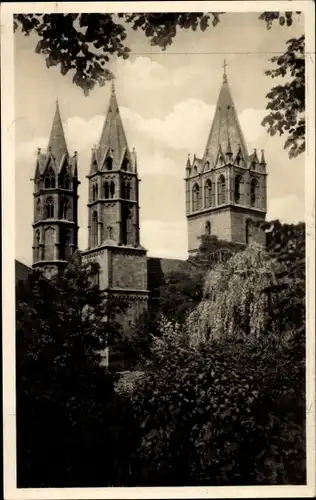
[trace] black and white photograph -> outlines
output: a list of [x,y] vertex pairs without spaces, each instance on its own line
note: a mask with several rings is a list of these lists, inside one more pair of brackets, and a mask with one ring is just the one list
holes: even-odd
[[313,496],[315,489],[315,217],[315,15],[312,2],[190,2],[2,3],[2,172],[3,258],[4,462],[7,499],[66,498],[110,498],[279,497]]

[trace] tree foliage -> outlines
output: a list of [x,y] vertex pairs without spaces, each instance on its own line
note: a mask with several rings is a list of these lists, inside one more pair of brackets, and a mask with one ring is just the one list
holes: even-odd
[[[266,225],[270,228],[267,252],[254,244],[232,256],[225,264],[220,263],[207,274],[202,302],[190,316],[185,328],[166,320],[160,324],[161,335],[154,338],[152,344],[152,354],[143,373],[127,388],[142,429],[141,444],[138,453],[142,474],[142,484],[151,486],[162,485],[174,486],[183,485],[233,485],[304,484],[306,479],[305,432],[305,341],[304,302],[302,291],[294,298],[296,278],[301,285],[305,273],[300,261],[304,256],[304,224],[290,225],[274,221]],[[204,317],[204,327],[200,325],[198,341],[192,342],[196,336],[195,326]],[[276,292],[268,310],[268,292]],[[292,303],[297,313],[296,322],[291,310]],[[288,278],[284,273],[284,266],[289,266]]]
[[276,64],[277,68],[266,71],[266,74],[274,78],[289,76],[287,83],[275,85],[267,95],[268,101],[267,108],[270,112],[263,120],[262,125],[267,127],[269,134],[272,136],[278,133],[282,136],[285,132],[288,136],[283,147],[289,150],[289,157],[295,157],[305,151],[305,47],[305,35],[300,37],[291,39],[287,41],[287,49],[284,54],[272,57],[270,61]]
[[154,355],[143,376],[138,378],[129,394],[142,429],[142,438],[138,453],[143,485],[152,486],[234,485],[303,484],[305,480],[304,388],[304,363],[296,363],[298,355],[303,360],[303,349],[298,353],[292,337],[281,337],[268,333],[261,338],[213,339],[195,349],[189,348],[188,337],[170,323],[163,326],[163,336],[154,340],[153,351]]
[[267,326],[268,305],[266,295],[264,291],[267,287],[276,284],[275,271],[275,265],[261,246],[252,242],[244,251],[236,254],[225,263],[221,263],[210,270],[205,279],[203,298],[201,302],[191,314],[188,320],[188,325],[193,334],[192,338],[193,342],[207,341],[212,337],[218,338],[224,336],[228,338],[234,338],[239,335],[261,336]]
[[130,478],[130,452],[137,434],[133,429],[133,419],[129,405],[114,392],[114,377],[102,364],[102,352],[109,342],[116,328],[115,322],[111,319],[113,314],[99,289],[90,282],[89,272],[72,262],[61,278],[54,283],[46,281],[38,272],[32,273],[26,283],[19,283],[17,290],[16,332],[17,428],[17,470],[19,487],[84,487],[118,485],[127,485]]

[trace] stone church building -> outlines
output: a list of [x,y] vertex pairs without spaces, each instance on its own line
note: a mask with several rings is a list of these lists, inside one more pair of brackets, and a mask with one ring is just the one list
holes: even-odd
[[[88,213],[88,248],[80,250],[83,263],[98,262],[99,270],[93,277],[105,294],[115,294],[130,304],[126,318],[129,323],[134,322],[147,307],[158,275],[162,277],[170,272],[189,268],[190,260],[165,259],[148,257],[146,249],[142,247],[139,220],[139,181],[136,151],[130,150],[124,130],[114,86],[112,83],[111,96],[98,146],[92,150],[89,174]],[[264,221],[266,216],[267,184],[266,164],[263,152],[258,156],[256,150],[249,155],[229,86],[226,74],[224,74],[213,121],[202,158],[189,156],[184,169],[185,173],[184,200],[188,229],[188,254],[193,256],[199,248],[199,238],[202,234],[215,235],[220,239],[246,245],[252,236],[264,244],[265,233],[252,223]],[[78,203],[79,171],[77,154],[70,156],[66,142],[58,102],[46,152],[38,150],[34,179],[33,268],[42,269],[44,275],[49,279],[62,270],[78,247]],[[22,272],[21,264],[17,262],[17,272]]]

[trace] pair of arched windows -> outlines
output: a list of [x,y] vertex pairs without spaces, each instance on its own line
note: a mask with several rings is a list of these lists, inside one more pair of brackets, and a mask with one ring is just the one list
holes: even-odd
[[60,212],[59,216],[61,219],[70,220],[71,218],[71,214],[70,205],[68,200],[62,200],[62,202],[60,208]]
[[112,180],[111,182],[104,182],[103,187],[103,195],[105,199],[112,198],[114,197],[115,193],[115,184]]
[[44,182],[45,189],[52,189],[56,187],[56,177],[54,172],[52,168],[50,167],[46,173],[45,175]]
[[45,218],[47,219],[54,218],[55,214],[55,206],[53,198],[50,197],[46,199],[45,205]]
[[130,199],[131,191],[131,187],[129,182],[126,182],[122,181],[121,190],[121,195],[123,199]]

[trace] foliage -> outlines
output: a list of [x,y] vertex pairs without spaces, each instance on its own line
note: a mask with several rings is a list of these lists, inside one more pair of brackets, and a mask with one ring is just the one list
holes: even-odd
[[186,271],[172,272],[166,276],[164,284],[160,288],[159,310],[166,318],[177,323],[184,323],[189,312],[194,308],[195,308],[202,298],[203,285],[205,273],[202,269],[195,269],[194,272]]
[[188,325],[192,334],[192,342],[208,341],[210,337],[216,338],[224,336],[230,338],[242,335],[260,336],[267,326],[267,299],[263,291],[267,286],[275,284],[275,266],[262,247],[255,243],[251,243],[244,251],[236,254],[225,263],[221,263],[209,271],[205,281],[202,301],[192,313],[188,319]]
[[[268,333],[259,339],[255,337],[239,338],[234,342],[221,338],[213,340],[195,349],[189,348],[187,336],[173,330],[172,324],[166,324],[161,340],[154,341],[154,357],[144,376],[136,381],[134,391],[129,393],[142,428],[142,438],[139,454],[143,485],[152,486],[233,485],[302,484],[305,480],[304,391],[304,357],[302,348],[297,352],[294,336],[276,336]],[[300,331],[300,340],[305,337]],[[299,357],[302,363],[296,362]]]
[[[206,280],[203,301],[192,314],[185,328],[167,321],[160,325],[161,335],[153,339],[151,356],[143,376],[134,381],[134,391],[129,387],[129,394],[142,429],[142,436],[139,457],[143,473],[142,484],[152,486],[202,485],[305,484],[305,327],[303,314],[298,315],[295,326],[290,305],[295,304],[291,282],[293,275],[289,273],[286,287],[274,296],[267,312],[265,294],[270,288],[283,283],[285,278],[283,262],[299,264],[304,254],[304,225],[283,225],[276,221],[269,224],[272,229],[267,252],[253,243],[245,250],[237,253],[224,265],[220,264],[210,271]],[[204,319],[210,335],[205,335],[206,328],[199,329],[198,342],[193,342],[196,322]],[[297,308],[305,309],[301,292],[296,299]],[[298,265],[294,274],[303,279],[302,267]],[[279,319],[285,300],[291,301],[283,312]]]
[[151,45],[160,47],[162,50],[166,50],[167,46],[172,44],[178,30],[188,29],[205,31],[211,24],[214,28],[220,21],[221,12],[209,13],[188,12],[178,13],[169,13],[138,13],[128,14],[124,16],[127,23],[131,23],[132,29],[135,30],[141,29],[150,40]]
[[286,328],[298,329],[305,324],[305,267],[306,263],[305,256],[305,223],[291,224],[282,224],[277,220],[269,223],[271,230],[269,234],[267,249],[272,258],[276,259],[278,263],[277,282],[277,286],[268,287],[266,291],[272,299],[274,304],[273,313],[274,321],[278,323],[278,328],[282,330]]
[[203,297],[203,290],[206,273],[219,262],[224,262],[228,259],[235,253],[243,249],[245,247],[228,241],[220,240],[214,235],[210,236],[202,235],[198,253],[193,257],[189,257],[187,268],[180,271],[174,271],[167,274],[159,287],[159,308],[156,304],[154,307],[157,312],[156,316],[163,315],[166,319],[175,323],[183,324],[187,318],[188,314],[200,303]]
[[86,95],[93,89],[96,83],[104,85],[107,80],[112,79],[113,75],[106,65],[114,55],[124,59],[128,58],[131,51],[125,44],[126,34],[126,23],[131,25],[133,30],[141,29],[151,40],[151,45],[157,45],[164,50],[172,41],[176,33],[177,27],[184,29],[191,28],[196,31],[197,27],[204,31],[208,26],[211,19],[214,27],[219,21],[219,13],[208,14],[198,13],[177,13],[119,14],[120,15],[89,13],[69,13],[67,14],[17,14],[14,18],[14,30],[21,28],[22,32],[28,35],[33,32],[40,37],[36,47],[36,52],[45,56],[47,67],[60,65],[61,74],[66,75],[69,71],[73,73],[73,83],[81,87]]
[[129,404],[114,392],[114,376],[101,364],[103,351],[116,328],[109,306],[97,287],[91,284],[88,270],[79,268],[76,263],[71,263],[63,276],[54,283],[46,281],[37,271],[31,274],[28,281],[18,285],[16,296],[17,311],[16,345],[17,415],[18,487],[87,487],[91,486],[128,485],[130,480],[130,456],[137,434],[133,426],[133,418]]
[[300,37],[291,39],[287,41],[287,49],[284,54],[272,57],[270,61],[278,66],[274,69],[266,71],[266,75],[276,78],[286,76],[291,78],[286,83],[275,85],[267,95],[268,100],[267,109],[270,110],[268,115],[262,120],[262,125],[268,127],[268,133],[272,136],[279,132],[279,136],[287,133],[288,137],[284,145],[284,149],[289,149],[289,157],[295,157],[305,151],[305,56],[304,52],[305,48],[305,35]]

